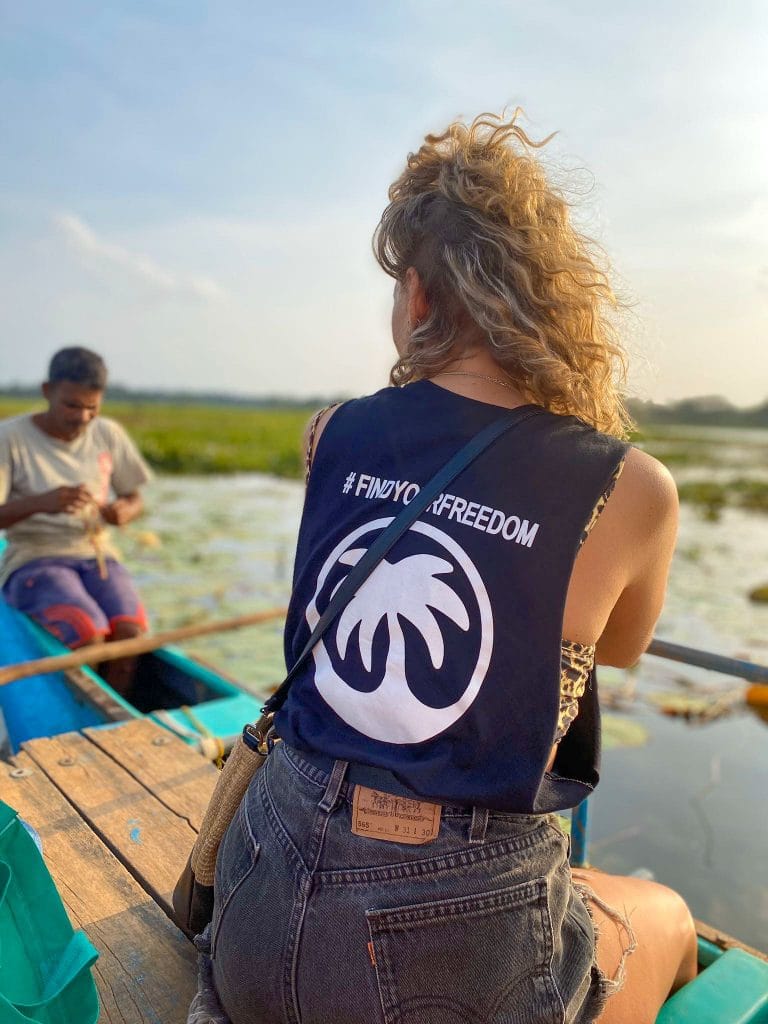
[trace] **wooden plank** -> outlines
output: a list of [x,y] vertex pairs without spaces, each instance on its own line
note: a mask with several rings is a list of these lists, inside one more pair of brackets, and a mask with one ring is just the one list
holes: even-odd
[[106,729],[92,728],[84,730],[89,739],[119,764],[162,803],[177,815],[186,819],[195,832],[199,831],[201,822],[219,774],[214,766],[182,740],[149,719],[136,719],[115,728]]
[[143,786],[110,757],[79,733],[69,733],[54,737],[29,741],[23,747],[141,885],[167,913],[171,914],[171,893],[185,864],[196,834],[187,821],[162,804]]
[[106,721],[114,722],[131,720],[133,716],[104,689],[82,669],[70,669],[63,672],[71,688],[83,699],[102,714]]
[[697,934],[700,938],[705,939],[724,951],[734,948],[740,949],[759,959],[768,962],[768,953],[747,945],[726,933],[698,919],[694,919]]
[[26,753],[17,756],[15,765],[29,773],[20,778],[13,778],[8,764],[0,764],[0,797],[16,809],[41,835],[45,859],[75,928],[83,928],[101,954],[93,970],[102,1006],[100,1021],[104,1024],[184,1024],[189,1004],[194,994],[196,969],[193,947],[96,836],[69,803]]

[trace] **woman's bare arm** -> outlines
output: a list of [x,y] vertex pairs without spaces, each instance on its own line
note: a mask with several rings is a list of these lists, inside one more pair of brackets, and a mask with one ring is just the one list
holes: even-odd
[[675,484],[667,469],[660,462],[633,448],[632,468],[621,496],[621,507],[613,510],[622,514],[627,535],[624,547],[626,570],[626,582],[610,614],[598,641],[596,654],[597,662],[623,667],[634,664],[648,647],[664,603],[670,566],[677,536],[678,518],[678,498]]
[[662,464],[638,449],[629,449],[623,471],[609,500],[577,557],[569,587],[562,635],[570,640],[597,644],[597,662],[624,667],[634,663],[647,647],[663,604],[670,564],[676,538],[678,510],[677,493],[671,476]]

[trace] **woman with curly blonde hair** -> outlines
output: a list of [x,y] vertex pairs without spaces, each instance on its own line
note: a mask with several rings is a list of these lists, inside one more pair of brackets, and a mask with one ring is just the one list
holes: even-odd
[[456,1024],[468,1022],[651,1024],[667,995],[695,973],[695,936],[689,912],[678,895],[654,883],[569,869],[567,840],[552,815],[584,800],[599,780],[599,717],[595,663],[630,666],[646,648],[661,609],[676,531],[676,488],[661,464],[624,442],[628,421],[619,390],[625,363],[614,321],[616,302],[593,247],[573,226],[567,201],[547,180],[533,143],[515,117],[505,120],[486,115],[428,137],[393,185],[373,243],[379,264],[395,280],[392,328],[397,357],[388,389],[317,414],[306,436],[308,483],[285,638],[287,662],[293,665],[335,592],[387,526],[457,452],[481,433],[503,427],[497,439],[440,491],[366,578],[301,664],[274,724],[278,742],[251,785],[218,854],[209,962],[224,1021],[319,1024]]

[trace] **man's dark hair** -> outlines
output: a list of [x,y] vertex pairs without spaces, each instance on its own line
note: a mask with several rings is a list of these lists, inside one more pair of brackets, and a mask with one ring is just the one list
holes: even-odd
[[102,391],[106,388],[107,378],[107,370],[103,359],[97,354],[83,347],[76,346],[64,348],[55,353],[50,362],[48,374],[48,382],[52,384],[65,381],[77,384],[95,390]]

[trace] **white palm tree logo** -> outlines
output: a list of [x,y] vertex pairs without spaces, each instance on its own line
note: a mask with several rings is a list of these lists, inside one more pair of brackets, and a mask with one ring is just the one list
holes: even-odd
[[[371,671],[373,638],[380,621],[386,619],[390,641],[386,667],[403,662],[405,653],[405,642],[399,619],[400,615],[413,623],[425,639],[433,666],[437,669],[443,664],[445,650],[442,631],[431,609],[441,612],[451,619],[464,631],[469,630],[469,615],[464,605],[454,590],[435,576],[454,572],[450,562],[432,555],[415,554],[394,563],[382,559],[363,588],[346,607],[340,618],[336,635],[336,646],[341,657],[345,658],[349,638],[356,625],[360,624],[359,643],[361,658],[367,670]],[[355,565],[365,553],[365,549],[350,549],[338,559],[344,564]]]
[[[445,645],[442,629],[433,612],[442,613],[466,633],[472,624],[470,614],[455,590],[439,577],[454,572],[454,563],[428,553],[413,554],[393,563],[383,558],[341,614],[336,629],[336,647],[341,658],[345,658],[352,633],[359,625],[358,642],[361,660],[367,671],[372,669],[374,635],[382,620],[386,620],[389,638],[384,677],[376,689],[365,692],[354,689],[335,670],[322,639],[314,648],[315,683],[322,697],[346,723],[371,738],[398,744],[421,742],[445,730],[463,714],[474,700],[485,678],[493,646],[493,621],[487,592],[476,568],[463,549],[449,536],[427,523],[417,522],[410,529],[437,542],[463,570],[477,599],[479,618],[476,624],[480,637],[478,658],[461,696],[450,706],[434,708],[417,699],[406,679],[406,643],[400,619],[411,621],[424,639],[433,668],[440,669],[445,661]],[[315,594],[306,611],[307,622],[312,630],[320,617],[316,602],[330,571],[338,564],[355,565],[367,550],[353,545],[364,534],[383,530],[392,520],[385,517],[352,531],[330,554],[319,575]]]

